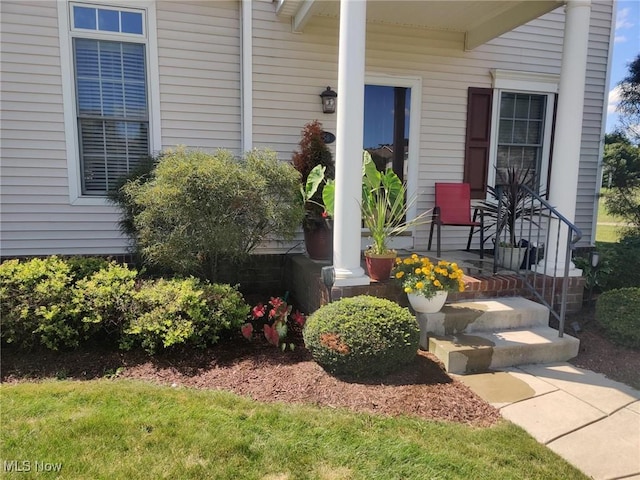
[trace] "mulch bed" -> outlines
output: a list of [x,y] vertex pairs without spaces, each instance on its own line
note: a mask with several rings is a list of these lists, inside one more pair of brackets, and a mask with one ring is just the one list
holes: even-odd
[[[80,351],[55,353],[47,351],[25,353],[6,348],[2,349],[0,380],[5,383],[52,378],[83,380],[114,377],[144,380],[179,387],[226,390],[264,402],[304,403],[333,408],[345,408],[352,411],[389,415],[411,415],[427,419],[455,422],[479,426],[491,426],[500,420],[500,413],[477,396],[466,386],[448,376],[437,359],[429,353],[420,351],[412,364],[395,373],[371,381],[337,378],[327,373],[312,360],[298,333],[293,337],[297,347],[294,351],[283,352],[261,340],[250,343],[240,336],[223,340],[216,346],[207,350],[185,349],[164,353],[151,357],[142,351],[122,352],[97,347]],[[581,341],[580,354],[570,362],[579,367],[590,369],[640,389],[640,351],[615,346],[604,337],[593,320],[593,310],[585,309],[580,315],[569,318],[567,324],[578,318],[584,329],[578,336]]]
[[435,357],[425,352],[419,352],[414,362],[401,371],[370,381],[360,381],[337,378],[327,373],[311,359],[309,352],[300,345],[301,339],[295,339],[299,346],[293,351],[284,352],[261,341],[249,343],[243,337],[224,341],[207,350],[183,350],[150,357],[143,352],[119,352],[111,350],[100,350],[54,353],[45,351],[26,354],[5,348],[2,352],[2,369],[0,380],[7,383],[48,378],[62,378],[79,380],[112,377],[147,380],[166,385],[226,390],[264,402],[304,403],[333,408],[345,408],[351,411],[390,415],[406,414],[434,420],[441,420],[481,426],[491,426],[501,419],[499,412],[477,396],[463,384],[450,378]]

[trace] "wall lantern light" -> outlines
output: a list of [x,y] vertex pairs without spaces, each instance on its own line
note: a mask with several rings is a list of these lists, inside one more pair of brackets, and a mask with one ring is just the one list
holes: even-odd
[[323,113],[327,113],[331,114],[335,113],[336,109],[336,105],[337,93],[332,90],[330,86],[328,86],[325,91],[323,91],[320,95],[322,103]]

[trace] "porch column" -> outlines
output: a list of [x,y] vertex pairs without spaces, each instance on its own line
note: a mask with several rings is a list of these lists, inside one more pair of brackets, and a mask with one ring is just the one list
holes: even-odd
[[[581,141],[588,43],[591,4],[591,0],[568,0],[565,10],[565,24],[561,70],[558,97],[555,137],[553,148],[553,160],[549,190],[549,201],[564,216],[571,221],[575,221]],[[566,237],[564,231],[559,245],[556,245],[557,225],[555,224],[550,230],[550,244],[546,246],[547,269],[553,269],[553,262],[557,254],[558,262],[557,271],[545,271],[546,275],[559,276],[564,275],[564,270],[567,247],[564,241]],[[578,276],[582,273],[571,262],[570,269],[570,276]],[[544,259],[539,266],[544,265]]]
[[360,213],[364,116],[365,43],[366,23],[366,0],[340,0],[339,62],[338,79],[336,150],[336,183],[334,221],[334,250],[335,286],[368,285],[370,281],[361,266],[361,217]]

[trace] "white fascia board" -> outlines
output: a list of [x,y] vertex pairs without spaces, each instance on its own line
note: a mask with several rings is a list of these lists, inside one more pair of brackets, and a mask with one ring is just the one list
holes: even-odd
[[509,9],[501,12],[490,19],[470,29],[465,35],[465,50],[470,51],[494,38],[495,38],[545,14],[563,5],[566,1],[552,0],[547,1],[527,1],[521,2]]
[[292,31],[296,33],[301,33],[306,25],[313,15],[317,5],[315,0],[304,0],[300,5],[294,16],[292,18]]

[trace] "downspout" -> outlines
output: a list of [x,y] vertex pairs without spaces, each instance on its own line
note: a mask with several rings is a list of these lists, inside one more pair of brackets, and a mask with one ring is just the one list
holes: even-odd
[[617,8],[617,0],[613,0],[612,5],[610,38],[609,43],[607,67],[605,81],[605,91],[601,125],[601,132],[598,153],[598,161],[596,175],[596,180],[592,220],[591,235],[590,245],[595,245],[596,238],[597,220],[599,201],[602,181],[603,165],[604,139],[606,132],[610,85],[611,77],[611,70],[615,32],[615,23]]
[[241,63],[240,67],[241,85],[241,152],[245,152],[250,151],[253,147],[252,141],[253,133],[253,106],[252,97],[253,93],[252,70],[252,0],[241,0],[240,4],[241,16]]

